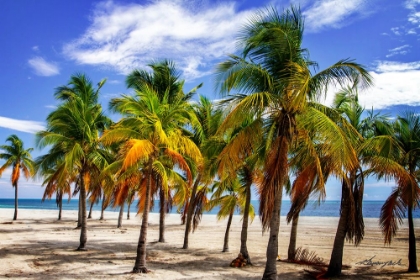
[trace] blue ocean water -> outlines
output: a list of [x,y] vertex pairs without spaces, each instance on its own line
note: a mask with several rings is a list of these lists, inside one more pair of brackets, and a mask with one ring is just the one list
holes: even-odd
[[[335,217],[339,217],[339,213],[340,201],[326,201],[318,205],[318,202],[309,202],[307,206],[300,215],[302,216],[314,216]],[[47,200],[43,202],[39,199],[19,199],[19,209],[34,209],[53,210],[57,210],[58,208],[55,202],[55,199]],[[367,218],[378,218],[380,214],[380,210],[384,202],[382,201],[363,201],[363,215]],[[78,210],[78,199],[73,199],[68,202],[67,200],[63,201],[63,210]],[[14,208],[14,199],[0,199],[0,208]],[[282,202],[281,216],[285,216],[290,208],[290,201],[285,201]],[[133,214],[137,212],[137,200],[131,205],[130,210]],[[257,214],[259,205],[259,201],[253,200],[252,202]],[[420,218],[420,211],[418,208],[413,214],[414,218]],[[99,203],[94,205],[93,210],[100,211],[101,204]],[[219,209],[215,208],[205,214],[216,214]],[[105,210],[110,211],[118,212],[120,208],[114,208],[110,207]],[[156,201],[155,206],[152,212],[158,212],[158,201]],[[174,207],[171,213],[176,213],[178,208]],[[125,211],[127,211],[127,204],[125,207]],[[90,205],[88,204],[88,210]]]

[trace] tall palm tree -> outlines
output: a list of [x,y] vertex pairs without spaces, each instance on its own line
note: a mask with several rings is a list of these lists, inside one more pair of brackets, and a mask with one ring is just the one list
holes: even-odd
[[[146,85],[153,89],[161,102],[166,102],[170,104],[174,102],[188,102],[195,93],[197,89],[201,87],[201,84],[194,88],[188,93],[184,94],[183,89],[184,85],[184,81],[180,79],[180,73],[176,68],[174,61],[164,59],[160,61],[156,61],[148,65],[152,70],[151,72],[141,69],[137,69],[133,71],[127,76],[126,81],[127,87],[130,88],[141,91]],[[160,220],[159,227],[159,242],[164,242],[164,229],[165,213],[170,211],[171,205],[172,207],[170,192],[165,186],[168,185],[157,182],[159,187],[153,193],[157,193],[159,197]],[[158,177],[157,181],[161,181]]]
[[408,272],[418,272],[416,250],[416,239],[414,230],[413,215],[413,210],[420,205],[419,171],[420,169],[420,118],[415,112],[405,112],[404,116],[398,116],[394,124],[395,137],[398,147],[391,152],[388,144],[387,155],[375,160],[375,172],[379,178],[395,178],[397,185],[388,198],[381,209],[380,224],[385,238],[385,242],[390,244],[398,229],[398,224],[401,224],[406,212],[408,215],[409,235]]
[[142,212],[142,223],[137,251],[136,261],[133,269],[134,273],[147,273],[146,260],[146,248],[148,221],[153,188],[157,187],[156,175],[158,174],[163,185],[167,184],[168,175],[164,165],[160,160],[162,155],[185,173],[187,179],[191,184],[192,176],[185,157],[189,158],[196,162],[201,161],[201,154],[198,148],[190,138],[184,133],[184,127],[189,124],[194,123],[194,115],[191,107],[185,100],[185,95],[182,91],[178,91],[177,95],[170,100],[168,91],[164,93],[161,99],[154,86],[147,83],[139,83],[133,96],[123,95],[122,97],[111,100],[110,108],[124,117],[108,131],[103,135],[102,140],[105,144],[114,142],[125,141],[121,151],[121,173],[133,174],[137,170],[143,179],[140,187]]
[[22,140],[18,136],[14,135],[10,135],[6,140],[6,142],[10,142],[10,145],[1,145],[0,148],[4,152],[0,153],[0,159],[5,160],[5,162],[0,168],[0,178],[6,168],[12,167],[11,181],[12,185],[15,189],[15,210],[13,220],[17,220],[18,208],[18,182],[20,178],[20,172],[22,171],[25,178],[28,179],[33,176],[34,172],[34,167],[35,165],[30,154],[33,148],[25,149]]
[[[356,247],[362,241],[364,234],[364,225],[362,211],[362,204],[364,188],[364,180],[365,176],[361,165],[354,169],[346,170],[341,178],[342,180],[342,197],[340,209],[340,217],[335,238],[327,273],[325,276],[332,277],[338,276],[341,274],[344,245],[345,239],[353,242]],[[388,135],[390,130],[390,124],[385,116],[378,114],[374,115],[372,110],[366,118],[362,119],[364,108],[358,103],[358,91],[356,87],[347,87],[336,94],[334,101],[334,106],[343,116],[359,135],[351,139],[351,142],[357,152],[358,160],[366,165],[370,162],[364,155],[363,143],[366,142],[380,144],[375,137],[381,137],[381,135]]]
[[99,136],[111,121],[103,114],[101,105],[98,102],[99,92],[106,80],[102,80],[95,89],[90,80],[84,74],[77,74],[70,77],[68,85],[56,88],[55,97],[62,102],[56,109],[47,116],[47,130],[37,133],[37,142],[39,147],[52,146],[49,153],[44,157],[40,164],[45,171],[52,164],[60,160],[64,161],[64,167],[70,174],[74,173],[78,174],[76,181],[79,188],[79,196],[81,215],[81,227],[80,242],[78,250],[86,250],[85,246],[87,239],[86,205],[87,191],[91,184],[96,184],[100,174],[100,171],[108,165],[109,153],[99,144]]
[[341,148],[343,157],[347,157],[346,163],[350,167],[355,158],[353,150],[346,147],[341,134],[332,133],[333,129],[328,129],[330,123],[320,111],[310,106],[308,102],[315,99],[325,92],[327,86],[332,83],[341,84],[358,81],[364,84],[370,84],[370,77],[366,70],[360,65],[348,60],[343,60],[320,72],[313,74],[308,67],[317,65],[308,59],[308,51],[301,47],[303,32],[303,20],[299,9],[292,7],[280,14],[274,9],[259,13],[251,19],[242,31],[238,44],[243,48],[239,56],[231,55],[230,59],[218,65],[218,83],[222,92],[228,93],[235,89],[242,92],[235,96],[236,107],[226,118],[222,126],[226,128],[238,125],[245,117],[254,116],[261,116],[264,122],[262,134],[252,138],[264,138],[264,144],[259,150],[264,162],[264,178],[261,183],[261,192],[260,213],[264,230],[270,228],[269,242],[267,248],[267,260],[263,279],[277,279],[276,261],[278,254],[278,237],[280,218],[280,210],[283,187],[289,169],[288,158],[289,149],[293,141],[300,136],[297,130],[298,116],[303,116],[310,126],[318,126],[319,132],[329,136],[324,138],[331,142],[336,141],[333,147],[337,150]]

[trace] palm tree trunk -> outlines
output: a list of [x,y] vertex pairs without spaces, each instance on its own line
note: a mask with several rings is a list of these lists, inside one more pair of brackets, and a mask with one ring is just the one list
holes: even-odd
[[79,195],[78,210],[78,219],[77,228],[81,228],[82,224],[82,210],[81,199],[81,195],[79,191]]
[[409,205],[408,210],[409,233],[409,252],[408,256],[409,262],[408,272],[418,272],[417,262],[416,249],[416,242],[414,229],[413,218],[413,209],[411,205]]
[[90,207],[89,213],[87,218],[90,219],[92,218],[92,214],[93,204],[95,203],[91,202]]
[[131,219],[130,218],[130,212],[131,202],[129,202],[128,205],[127,216],[127,220]]
[[276,153],[268,163],[268,168],[273,169],[274,165],[276,172],[272,175],[276,177],[271,179],[275,185],[274,194],[274,203],[270,219],[270,234],[266,254],[267,260],[262,280],[277,280],[277,267],[276,269],[278,254],[278,238],[280,223],[280,214],[284,181],[288,172],[288,153],[290,141],[290,137],[288,134],[291,128],[290,127],[291,121],[286,115],[281,122],[281,131],[279,131],[279,143],[277,144],[278,150],[273,152]]
[[189,234],[191,230],[191,224],[194,210],[195,202],[194,202],[199,183],[201,180],[201,174],[200,172],[194,183],[191,195],[188,209],[187,214],[187,220],[185,229],[184,240],[183,249],[188,249],[188,242]]
[[18,186],[19,185],[15,184],[15,208],[13,220],[17,220],[18,208]]
[[122,226],[122,221],[124,209],[125,203],[125,202],[124,200],[120,208],[118,220],[117,228],[121,228]]
[[240,252],[245,259],[247,260],[247,264],[251,264],[251,260],[247,249],[247,234],[249,219],[249,213],[251,197],[251,184],[247,184],[246,187],[246,198],[244,211],[243,218],[241,234],[241,243]]
[[148,220],[149,211],[150,205],[150,201],[152,178],[152,161],[149,161],[148,168],[148,176],[146,190],[146,195],[144,208],[143,213],[142,222],[139,240],[137,250],[137,254],[135,264],[133,268],[133,273],[146,273],[150,271],[146,267],[146,242],[147,238]]
[[288,250],[288,260],[293,260],[295,259],[296,245],[297,235],[297,231],[299,216],[299,212],[297,215],[293,217],[291,230],[290,237],[289,245]]
[[347,233],[348,227],[349,212],[350,210],[349,200],[350,192],[346,185],[346,184],[343,180],[342,187],[342,198],[340,216],[333,247],[327,272],[325,275],[327,277],[338,277],[341,275],[342,267],[342,261],[344,248],[345,238]]
[[86,246],[87,238],[87,225],[86,204],[86,192],[84,180],[84,172],[82,172],[81,175],[80,198],[81,202],[81,218],[82,216],[81,222],[81,226],[80,243],[79,247],[76,249],[79,251],[86,251],[85,244]]
[[105,206],[104,208],[105,202],[105,193],[103,193],[101,207],[101,215],[99,220],[103,220],[104,218],[104,210]]
[[[164,234],[165,232],[165,211],[166,213],[165,204],[165,194],[163,188],[162,190],[162,186],[160,186],[160,209],[159,228],[159,238],[158,242],[165,242]],[[159,184],[159,179],[158,182]]]
[[59,211],[58,220],[61,220],[62,216],[62,195],[61,195],[59,203]]
[[229,234],[232,221],[234,211],[232,210],[229,215],[227,226],[225,234],[224,239],[223,251],[221,252],[229,252]]

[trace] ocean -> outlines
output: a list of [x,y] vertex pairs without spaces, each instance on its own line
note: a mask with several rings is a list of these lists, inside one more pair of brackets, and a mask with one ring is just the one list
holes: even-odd
[[[339,217],[339,213],[340,201],[326,201],[318,205],[318,202],[309,202],[307,206],[300,215],[302,216],[314,216],[335,217]],[[43,202],[39,199],[19,199],[18,205],[19,209],[30,209],[53,210],[58,210],[55,199],[47,200]],[[365,218],[379,218],[381,208],[384,202],[385,201],[363,201],[363,214]],[[67,200],[63,201],[63,210],[78,210],[78,199],[73,199],[68,202]],[[14,199],[0,199],[0,208],[14,208]],[[290,201],[285,201],[282,202],[281,216],[286,216],[290,208]],[[134,201],[130,208],[130,211],[134,216],[137,211],[137,201]],[[255,209],[256,213],[258,213],[259,200],[253,200],[252,203]],[[418,209],[413,212],[413,218],[420,218],[420,210]],[[155,201],[155,206],[152,212],[156,213],[160,210],[158,208],[159,202]],[[101,204],[99,203],[94,205],[93,210],[96,211],[100,211]],[[119,208],[108,207],[105,211],[111,211],[118,212]],[[216,208],[204,214],[216,214],[219,209]],[[177,208],[173,206],[172,213],[177,213]],[[91,204],[87,204],[88,211]],[[125,207],[125,211],[127,211],[127,204]],[[239,214],[238,210],[235,214]]]

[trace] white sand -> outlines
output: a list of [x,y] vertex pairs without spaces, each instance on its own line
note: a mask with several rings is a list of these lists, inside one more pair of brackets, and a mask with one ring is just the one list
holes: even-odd
[[[99,212],[93,212],[93,219],[88,219],[88,233],[87,252],[74,251],[79,245],[80,230],[76,230],[77,211],[63,211],[63,221],[56,221],[58,211],[42,210],[19,210],[18,221],[11,223],[14,209],[0,209],[0,278],[19,279],[197,279],[261,279],[264,269],[268,233],[262,234],[260,221],[257,217],[249,228],[248,239],[248,248],[254,266],[242,268],[232,268],[228,265],[239,253],[241,222],[240,217],[235,216],[230,233],[229,253],[221,253],[226,224],[226,220],[218,222],[214,215],[204,215],[199,228],[190,235],[190,248],[186,250],[182,249],[184,232],[184,226],[180,225],[180,216],[175,214],[169,215],[166,220],[166,243],[157,243],[158,235],[158,214],[151,214],[147,241],[147,266],[152,272],[146,275],[130,273],[134,264],[140,229],[140,216],[134,216],[128,221],[124,215],[123,229],[116,229],[118,212],[105,212],[105,221],[99,221]],[[404,274],[408,266],[408,239],[407,222],[403,225],[391,246],[384,246],[377,219],[365,219],[365,238],[357,248],[347,243],[344,250],[344,264],[349,265],[351,269],[343,270],[343,279],[420,279],[420,274]],[[299,221],[297,247],[301,246],[315,252],[328,263],[339,218],[313,217],[301,217]],[[304,270],[312,267],[282,262],[278,262],[279,279],[309,279]],[[279,252],[281,259],[286,258],[290,227],[283,218],[280,225]],[[375,256],[374,261],[397,261],[401,259],[402,266],[397,265],[382,267],[361,265],[356,263]],[[415,220],[417,241],[420,236],[420,220]],[[420,244],[417,244],[417,255],[420,260]]]

